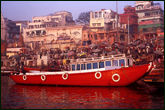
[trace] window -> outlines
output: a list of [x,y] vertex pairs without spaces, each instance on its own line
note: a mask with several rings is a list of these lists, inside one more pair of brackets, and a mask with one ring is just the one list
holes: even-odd
[[118,60],[113,60],[112,63],[113,66],[118,66]]
[[93,17],[92,15],[93,19],[95,16],[95,12],[92,13]]
[[75,71],[75,65],[72,65],[72,71]]
[[87,42],[85,41],[83,41],[83,45],[85,46]]
[[101,23],[97,23],[97,26],[101,26]]
[[106,61],[105,64],[106,62],[106,66],[111,66],[111,61]]
[[85,64],[81,64],[81,70],[85,70]]
[[99,62],[99,68],[104,68],[104,62]]
[[97,40],[97,35],[94,35],[95,40]]
[[80,70],[80,64],[77,64],[77,70]]
[[125,60],[124,59],[120,59],[119,62],[119,66],[123,66],[121,65],[122,63],[124,67],[125,63]]
[[29,32],[28,32],[25,34],[29,35]]
[[98,16],[96,11],[95,14],[95,18],[99,17]]
[[95,27],[96,25],[96,23],[92,23],[92,26]]
[[104,39],[104,35],[101,35],[101,39]]
[[91,63],[88,63],[87,65],[87,69],[91,69],[92,67],[91,68]]
[[92,18],[94,18],[94,13],[92,13]]
[[98,67],[97,63],[93,63],[93,69],[97,69]]
[[103,17],[102,16],[102,12],[99,12],[99,18]]

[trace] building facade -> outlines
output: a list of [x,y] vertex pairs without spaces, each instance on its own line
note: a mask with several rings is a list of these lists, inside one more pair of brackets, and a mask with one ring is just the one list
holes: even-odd
[[2,13],[1,14],[1,41],[4,40],[5,41],[6,40],[7,32],[7,27],[4,19]]
[[130,34],[137,33],[138,33],[138,15],[136,14],[135,7],[132,7],[128,5],[126,7],[125,5],[124,12],[124,13],[119,15],[120,19],[119,23],[120,21],[120,24],[124,24],[123,25],[125,24],[124,28],[127,29],[128,29],[128,24],[129,26],[129,30]]
[[45,30],[47,33],[43,36],[39,35],[41,36],[27,37],[25,41],[26,41],[25,44],[26,45],[29,47],[31,47],[34,51],[35,49],[36,48],[40,46],[41,48],[41,46],[45,48],[45,49],[56,48],[60,48],[62,49],[66,47],[66,46],[71,47],[73,47],[79,44],[81,44],[82,37],[82,33],[84,29],[88,28],[88,26],[78,25],[74,25],[72,26],[63,26],[53,27],[49,27],[45,28]]
[[20,30],[20,33],[23,33],[23,28],[26,28],[28,23],[29,22],[31,21],[12,21],[17,24],[15,25],[18,26]]
[[114,29],[116,26],[117,28],[117,26],[116,12],[112,11],[114,10],[108,9],[110,10],[101,9],[101,11],[94,11],[90,12],[90,29],[93,31],[106,30],[108,31]]
[[[27,28],[24,28],[23,30],[23,34],[24,38],[27,38],[37,36],[45,36],[47,32],[46,33],[45,28],[50,27],[65,26],[75,25],[74,24],[73,18],[71,13],[66,11],[62,11],[60,12],[56,12],[53,14],[51,14],[47,16],[36,17],[32,17],[32,22],[28,22],[27,26],[28,24]],[[26,43],[26,40],[25,41]]]
[[135,6],[136,14],[137,12],[139,19],[138,17],[138,22],[139,26],[138,27],[138,31],[142,33],[153,33],[160,32],[164,31],[164,11],[162,9],[160,4],[158,3],[153,3],[153,1],[137,1],[135,2]]
[[7,19],[9,18],[3,18],[5,19],[5,23],[6,23],[8,29],[7,34],[7,39],[18,39],[18,38],[20,34],[20,30],[19,26],[16,26],[16,23],[14,21]]
[[6,40],[7,34],[7,27],[4,19],[2,13],[1,14],[1,56],[4,55],[5,50],[6,52],[7,44]]

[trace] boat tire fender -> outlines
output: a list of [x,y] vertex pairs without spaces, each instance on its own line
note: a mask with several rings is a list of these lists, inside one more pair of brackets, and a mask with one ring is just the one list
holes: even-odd
[[45,75],[41,75],[41,80],[44,81],[46,80],[46,76]]
[[63,75],[62,73],[62,77],[64,80],[68,79],[68,73],[64,73]]
[[[120,79],[120,75],[116,73],[112,75],[112,79],[114,82],[118,82]],[[119,78],[117,80],[113,78],[116,76]]]
[[[97,71],[95,74],[95,78],[98,79],[100,79],[102,76],[101,72]],[[99,77],[96,75],[99,74]]]
[[27,80],[27,76],[25,75],[23,75],[23,80]]

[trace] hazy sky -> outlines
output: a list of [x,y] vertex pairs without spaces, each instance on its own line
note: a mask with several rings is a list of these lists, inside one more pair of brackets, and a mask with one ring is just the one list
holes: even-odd
[[[92,11],[98,11],[102,9],[111,9],[114,11],[116,11],[116,1],[1,1],[1,11],[3,15],[3,17],[7,17],[9,19],[14,21],[21,20],[28,20],[32,21],[32,16],[45,16],[52,13],[60,11],[67,11],[71,12],[74,20],[78,18],[78,16],[81,12]],[[135,1],[118,1],[118,13],[120,14],[124,12],[123,10],[124,6],[129,5],[131,5],[133,8],[135,5]],[[163,11],[164,9],[164,1],[154,1],[154,3],[160,3],[162,7]]]

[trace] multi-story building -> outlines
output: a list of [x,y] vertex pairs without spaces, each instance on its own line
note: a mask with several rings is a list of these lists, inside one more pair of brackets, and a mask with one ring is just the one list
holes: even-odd
[[62,11],[60,12],[56,12],[53,14],[51,14],[47,16],[36,17],[32,17],[32,22],[28,22],[28,24],[27,28],[24,28],[23,36],[26,38],[29,37],[40,36],[40,35],[44,36],[46,33],[45,28],[50,27],[65,26],[73,25],[74,23],[73,18],[71,13],[66,11]]
[[[49,36],[46,30],[46,28],[51,27],[68,26],[74,25],[74,23],[73,18],[71,13],[66,11],[62,11],[60,12],[56,12],[53,14],[47,15],[49,16],[34,17],[32,18],[32,22],[28,22],[27,25],[29,25],[25,28],[23,28],[23,34],[25,45],[29,43],[30,41],[29,39],[38,39],[39,42],[43,37],[48,35]],[[33,43],[34,40],[32,40]]]
[[17,24],[15,25],[18,26],[20,30],[20,33],[23,33],[23,28],[26,28],[27,27],[27,23],[31,21],[12,21]]
[[27,43],[26,45],[29,47],[30,47],[34,50],[39,47],[41,47],[40,50],[44,49],[57,48],[64,49],[65,47],[69,47],[71,48],[77,45],[81,45],[82,38],[82,34],[83,30],[84,30],[89,27],[88,26],[80,25],[76,25],[72,26],[67,26],[53,27],[49,27],[45,28],[45,31],[48,33],[44,36],[40,36],[30,37],[26,39]]
[[123,25],[125,24],[125,27],[123,28],[128,29],[128,24],[129,26],[129,30],[130,34],[137,33],[138,33],[138,15],[136,14],[135,7],[132,7],[128,5],[126,7],[125,5],[124,12],[123,14],[119,14],[120,18],[120,22],[119,20],[120,24],[124,24]]
[[15,39],[13,38],[17,39],[18,39],[18,38],[20,34],[20,30],[19,26],[16,26],[16,22],[15,24],[12,20],[7,19],[9,18],[4,18],[5,21],[8,29],[7,34],[7,38],[10,39]]
[[4,19],[2,13],[1,14],[1,55],[3,55],[6,50],[6,43],[7,45],[6,41],[7,31],[7,27]]
[[112,11],[114,10],[108,9],[110,10],[101,9],[101,11],[94,11],[90,12],[90,29],[94,31],[105,30],[105,31],[108,30],[108,31],[115,28],[116,26],[117,28],[116,12]]
[[135,7],[136,13],[137,13],[139,18],[138,17],[138,22],[139,26],[138,27],[138,31],[142,33],[154,33],[160,31],[158,32],[164,31],[164,11],[162,9],[160,4],[158,3],[153,3],[153,1],[137,1],[136,0],[135,5],[136,9]]
[[7,40],[6,39],[5,37],[7,36],[7,27],[4,19],[2,13],[1,14],[1,41],[3,40]]
[[110,10],[101,9],[101,11],[96,11],[90,12],[90,29],[88,30],[84,30],[83,33],[82,39],[84,47],[86,44],[86,46],[90,44],[91,43],[95,43],[97,44],[102,42],[106,42],[110,44],[113,44],[115,42],[126,43],[127,41],[126,35],[127,35],[126,31],[124,31],[123,27],[125,26],[126,28],[126,24],[123,24],[119,22],[119,18],[120,19],[117,13],[110,9]]

